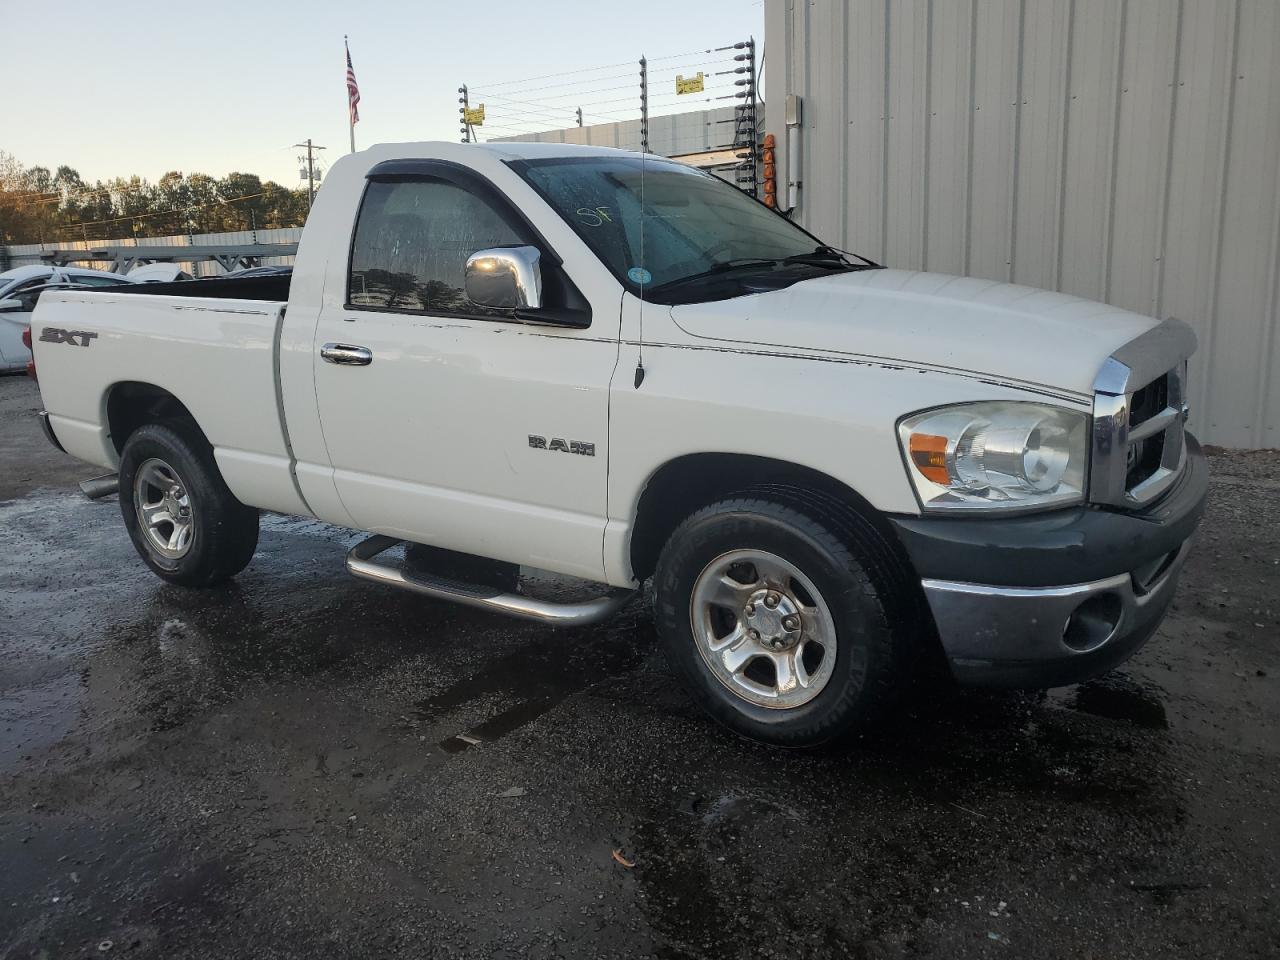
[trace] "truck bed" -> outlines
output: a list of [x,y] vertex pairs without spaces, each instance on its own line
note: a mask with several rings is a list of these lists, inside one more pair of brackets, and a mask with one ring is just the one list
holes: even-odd
[[51,426],[70,455],[114,469],[123,437],[113,436],[112,397],[122,386],[126,394],[145,384],[166,392],[186,408],[208,438],[228,486],[247,502],[296,513],[299,506],[290,473],[290,461],[277,385],[277,354],[285,301],[231,296],[250,285],[254,293],[265,294],[273,282],[279,290],[287,276],[115,286],[94,291],[52,291],[40,299],[32,320],[35,362]]
[[155,295],[179,297],[273,301],[288,301],[292,273],[239,277],[234,275],[203,280],[191,280],[157,283],[123,284],[112,291],[136,295]]

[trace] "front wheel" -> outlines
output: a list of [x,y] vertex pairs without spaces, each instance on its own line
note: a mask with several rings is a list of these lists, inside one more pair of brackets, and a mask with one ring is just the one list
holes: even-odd
[[168,424],[147,424],[135,431],[125,443],[120,464],[120,504],[125,525],[140,556],[157,575],[170,582],[185,586],[211,586],[232,577],[248,564],[257,546],[259,523],[258,511],[239,502],[229,490],[216,466],[210,446],[197,431]]
[[857,731],[894,698],[906,680],[909,638],[893,618],[907,597],[886,559],[886,545],[873,529],[828,516],[802,499],[746,497],[714,503],[690,516],[674,532],[660,557],[655,579],[657,624],[671,665],[709,713],[727,727],[747,737],[780,746],[808,749],[836,744]]

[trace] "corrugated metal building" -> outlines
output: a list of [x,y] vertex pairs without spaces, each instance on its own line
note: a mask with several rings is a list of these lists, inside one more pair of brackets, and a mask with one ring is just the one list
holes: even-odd
[[[899,267],[972,275],[1067,291],[1149,314],[1182,317],[1196,328],[1201,342],[1191,372],[1192,425],[1207,442],[1239,447],[1280,446],[1280,290],[1280,1],[1264,0],[766,0],[768,130],[778,135],[779,199],[792,175],[801,182],[794,217],[824,239]],[[798,171],[787,170],[784,117],[787,94],[802,97]]]

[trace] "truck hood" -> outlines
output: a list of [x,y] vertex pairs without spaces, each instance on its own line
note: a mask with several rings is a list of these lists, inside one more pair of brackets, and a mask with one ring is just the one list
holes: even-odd
[[1157,324],[1151,318],[1097,302],[1018,285],[925,272],[880,269],[819,276],[788,287],[726,300],[672,307],[672,319],[686,334],[705,340],[773,348],[796,349],[968,375],[1010,384],[1092,396],[1094,379],[1105,359],[1115,350]]

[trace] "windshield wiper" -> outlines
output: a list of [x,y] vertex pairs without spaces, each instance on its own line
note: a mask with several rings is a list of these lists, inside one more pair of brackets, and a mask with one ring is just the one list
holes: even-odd
[[845,259],[844,252],[831,247],[819,246],[813,252],[778,258],[738,258],[717,262],[706,270],[648,288],[648,292],[655,293],[667,291],[688,284],[712,279],[726,273],[742,269],[776,268],[799,265],[836,270],[859,270],[879,266],[868,260],[866,265],[854,264]]
[[844,250],[825,244],[820,244],[813,252],[814,256],[824,256],[830,258],[834,258],[855,257],[863,262],[867,267],[874,268],[882,268],[882,265],[863,255]]
[[708,269],[647,288],[648,292],[653,293],[667,290],[693,282],[709,279],[725,273],[745,268],[774,267],[785,261],[778,258],[738,258],[718,262]]
[[811,253],[788,256],[780,262],[787,264],[801,264],[818,266],[836,269],[855,269],[856,265],[850,263],[839,251],[830,251],[821,248]]

